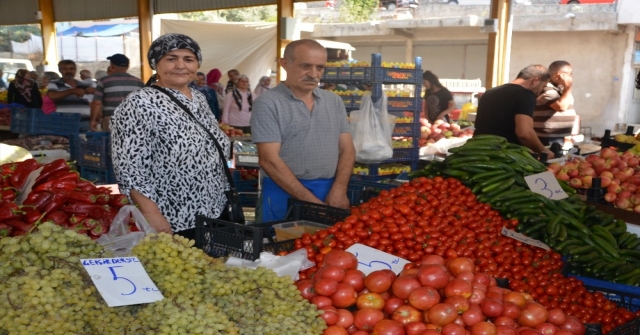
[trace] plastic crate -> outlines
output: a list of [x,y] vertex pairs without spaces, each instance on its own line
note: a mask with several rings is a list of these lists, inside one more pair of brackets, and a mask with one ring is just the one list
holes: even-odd
[[257,179],[253,180],[242,180],[241,176],[241,172],[235,169],[232,173],[233,182],[237,191],[240,192],[257,192],[258,188],[258,181]]
[[312,203],[289,198],[288,203],[288,211],[286,216],[288,220],[305,220],[328,225],[332,225],[344,219],[352,213],[348,210],[315,203]]
[[338,78],[338,69],[340,68],[334,67],[326,67],[323,74],[323,80],[337,80]]
[[68,138],[69,144],[70,160],[74,161],[78,161],[80,156],[80,144],[90,139],[94,139],[100,137],[110,136],[110,132],[87,132],[89,133],[84,133],[70,134]]
[[44,114],[41,109],[11,107],[11,124],[10,129],[12,133],[22,134],[53,135],[69,136],[71,134],[79,133],[81,127],[80,120],[81,116],[77,113],[59,113],[55,112],[50,114]]
[[284,221],[251,225],[243,225],[226,221],[208,218],[198,215],[196,218],[196,246],[212,257],[226,257],[231,256],[249,260],[255,260],[259,258],[261,252],[266,251],[276,254],[281,251],[288,251],[293,249],[294,245],[294,240],[278,242],[274,242],[270,231],[272,226]]
[[358,205],[368,201],[372,198],[379,195],[380,191],[385,190],[389,190],[398,187],[399,185],[395,183],[383,183],[371,181],[361,180],[356,176],[353,176],[350,180],[347,189],[347,194],[349,198],[351,205]]
[[371,72],[372,72],[370,67],[354,67],[352,68],[351,69],[351,80],[366,81],[372,80],[371,76]]
[[395,83],[399,83],[412,84],[418,85],[422,83],[422,71],[419,69],[408,69],[392,68],[374,67],[373,70],[373,82]]
[[350,96],[340,96],[344,104],[346,109],[354,108],[354,102],[353,104],[354,98],[354,96]]
[[640,318],[636,318],[636,319],[624,325],[618,327],[609,332],[608,335],[640,335]]
[[86,136],[80,140],[79,145],[78,165],[104,169],[108,168],[112,166],[110,133],[99,133],[102,135],[90,136]]
[[408,98],[396,97],[387,97],[387,111],[395,111],[422,110],[422,102],[421,98],[417,97]]
[[[392,158],[383,162],[383,163],[400,162],[416,162],[419,158],[419,149],[417,146],[413,148],[408,148],[394,149]],[[414,145],[418,145],[415,142]]]
[[85,166],[80,166],[80,176],[85,179],[92,182],[97,185],[116,184],[117,182],[114,171],[112,167],[104,169],[97,168]]
[[413,137],[420,136],[420,127],[421,127],[420,123],[396,123],[393,132],[392,136],[402,136]]
[[352,68],[350,67],[340,67],[338,68],[337,69],[337,76],[338,80],[350,81],[351,79],[351,72]]

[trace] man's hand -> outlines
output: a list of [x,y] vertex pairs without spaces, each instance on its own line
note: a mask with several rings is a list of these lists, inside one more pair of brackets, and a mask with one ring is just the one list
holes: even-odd
[[78,96],[79,97],[81,97],[85,95],[85,90],[81,88],[76,88],[74,89],[73,90],[74,94]]
[[555,158],[555,156],[553,152],[548,149],[545,149],[543,152],[547,153],[547,159],[549,160]]
[[90,123],[90,129],[95,132],[99,131],[98,130],[98,124],[100,124],[100,119],[97,119],[91,118]]
[[326,198],[325,203],[329,206],[340,208],[349,209],[350,207],[350,202],[347,196],[346,192],[339,192],[332,188],[328,194]]
[[571,87],[573,82],[573,78],[571,74],[565,73],[559,73],[556,78],[557,83],[562,86],[566,89]]
[[95,89],[94,87],[89,87],[84,90],[85,94],[94,94],[96,90]]

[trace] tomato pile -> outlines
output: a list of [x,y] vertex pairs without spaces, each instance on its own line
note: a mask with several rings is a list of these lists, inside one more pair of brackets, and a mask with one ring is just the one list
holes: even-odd
[[[0,198],[0,237],[25,235],[37,228],[38,224],[48,221],[96,239],[108,231],[113,220],[122,206],[129,204],[129,200],[125,195],[117,194],[111,194],[111,189],[104,187],[98,187],[89,181],[81,178],[78,172],[71,170],[65,159],[59,159],[47,164],[42,165],[32,158],[21,162],[4,164],[0,168],[0,180],[2,187]],[[42,168],[30,191],[21,204],[16,201],[26,184],[31,173],[40,168]],[[135,224],[130,223],[132,231],[137,230]]]
[[[639,313],[635,314],[606,299],[602,294],[588,292],[582,282],[572,277],[564,277],[561,272],[563,264],[560,254],[527,245],[501,234],[502,227],[515,228],[519,221],[505,219],[489,205],[478,202],[475,195],[457,179],[437,177],[432,179],[421,177],[392,190],[381,192],[379,196],[353,209],[351,215],[341,222],[311,235],[305,234],[295,241],[295,250],[305,248],[311,261],[321,264],[326,256],[334,249],[343,250],[358,242],[412,261],[406,268],[417,268],[425,255],[437,255],[447,259],[467,257],[474,261],[475,272],[509,280],[509,287],[514,291],[528,294],[548,309],[559,309],[570,316],[574,316],[584,323],[600,323],[605,334],[613,329],[634,319]],[[301,272],[300,279],[311,279],[314,273],[319,270],[317,266]]]

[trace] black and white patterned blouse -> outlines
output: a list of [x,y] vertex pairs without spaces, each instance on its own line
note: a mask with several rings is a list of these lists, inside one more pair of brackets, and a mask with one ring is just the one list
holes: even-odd
[[[130,197],[130,191],[134,189],[155,202],[175,232],[195,227],[195,215],[200,214],[212,218],[219,217],[226,202],[224,192],[228,187],[221,160],[214,144],[205,131],[192,120],[190,116],[160,91],[147,87],[129,95],[115,111],[111,121],[112,153],[114,168],[120,191]],[[200,122],[214,134],[226,154],[231,151],[228,137],[220,130],[204,96],[196,90],[191,89],[192,101],[177,90],[165,89],[188,107]]]

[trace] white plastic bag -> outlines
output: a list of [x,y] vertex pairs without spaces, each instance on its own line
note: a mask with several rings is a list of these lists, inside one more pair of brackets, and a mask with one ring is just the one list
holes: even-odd
[[[109,232],[99,237],[96,241],[106,249],[112,251],[115,257],[122,257],[130,255],[131,251],[146,234],[157,233],[148,223],[138,208],[132,205],[126,205],[121,208],[112,222]],[[131,232],[129,228],[129,223],[131,214],[135,220],[136,225],[140,231],[136,232]]]
[[393,129],[395,125],[395,116],[387,114],[387,99],[384,95],[375,106],[370,95],[363,95],[361,103],[360,110],[354,111],[350,115],[353,140],[356,152],[356,161],[360,163],[370,164],[379,163],[385,160],[392,158],[393,154],[392,138],[391,137]]

